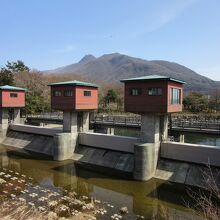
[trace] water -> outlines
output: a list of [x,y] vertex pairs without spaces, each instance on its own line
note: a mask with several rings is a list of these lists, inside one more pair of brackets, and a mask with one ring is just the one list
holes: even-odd
[[189,199],[183,186],[154,179],[147,182],[141,182],[123,179],[123,175],[121,178],[115,178],[86,170],[84,168],[77,166],[70,160],[63,162],[59,162],[38,158],[34,158],[30,156],[19,156],[12,151],[8,150],[4,147],[0,145],[0,169],[4,168],[21,173],[29,177],[33,178],[33,182],[40,185],[42,187],[49,187],[55,189],[58,191],[66,190],[70,192],[75,191],[80,195],[84,195],[95,198],[107,203],[114,204],[114,209],[104,217],[98,217],[98,219],[111,219],[111,214],[118,211],[121,207],[126,206],[129,212],[123,219],[137,219],[135,215],[140,215],[145,217],[145,219],[156,219],[160,220],[165,219],[188,219],[201,219],[190,209],[184,205]]
[[185,143],[199,144],[203,145],[218,146],[220,147],[220,135],[208,134],[195,133],[185,132],[174,132],[170,135],[174,135],[174,139],[175,138],[179,139],[178,138],[180,134],[183,134],[185,139]]
[[[181,133],[182,134],[185,136],[185,143],[189,143],[205,145],[218,146],[220,147],[220,135],[210,134],[193,133],[187,132],[179,132],[173,131],[170,135],[170,136],[174,136],[175,141],[179,141],[179,137]],[[128,136],[135,137],[139,137],[140,135],[140,131],[139,129],[121,128],[115,128],[115,135]]]

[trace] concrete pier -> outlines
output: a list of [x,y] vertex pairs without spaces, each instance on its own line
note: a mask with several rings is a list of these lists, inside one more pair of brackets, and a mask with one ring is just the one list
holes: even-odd
[[169,122],[168,114],[163,114],[165,115],[160,115],[160,141],[163,142],[167,140],[168,138],[168,120]]
[[80,132],[88,132],[89,130],[89,112],[82,112],[82,124],[80,128]]
[[8,113],[7,109],[3,108],[0,108],[0,139],[4,138],[6,135],[8,127]]
[[159,153],[160,143],[161,139],[163,139],[167,137],[168,125],[168,119],[167,115],[161,116],[158,114],[145,114],[141,115],[141,134],[140,138],[142,143],[138,143],[134,145],[134,170],[133,175],[136,180],[146,181],[150,179],[154,176],[156,170]]
[[73,156],[75,148],[77,144],[78,135],[77,116],[77,112],[75,111],[64,111],[63,114],[63,133],[56,134],[54,137],[54,151],[53,156],[54,160],[56,160],[60,161],[69,159]]
[[63,111],[63,132],[72,133],[77,133],[77,112],[73,111]]
[[53,159],[56,160],[61,161],[69,159],[73,157],[76,145],[77,145],[77,138],[78,134],[76,133],[59,133],[54,136],[54,146]]
[[145,114],[141,115],[141,135],[140,133],[141,142],[146,143],[155,143],[159,141],[160,139],[160,119],[159,115],[155,114]]

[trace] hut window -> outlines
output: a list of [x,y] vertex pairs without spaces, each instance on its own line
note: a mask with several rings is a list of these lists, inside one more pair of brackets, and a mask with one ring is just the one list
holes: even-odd
[[134,88],[130,89],[130,95],[132,96],[136,96],[141,95],[141,89],[139,88]]
[[84,96],[91,96],[91,91],[84,91]]
[[13,98],[17,98],[18,96],[18,94],[16,93],[10,93],[10,97]]
[[62,95],[61,91],[59,91],[55,90],[54,92],[53,90],[53,96],[57,96],[55,97],[60,96]]
[[153,96],[158,96],[162,95],[162,88],[149,88],[148,91],[148,95]]
[[73,92],[71,90],[67,90],[65,91],[64,92],[64,96],[68,97],[73,96]]
[[170,88],[170,104],[180,104],[181,96],[181,90],[176,88]]

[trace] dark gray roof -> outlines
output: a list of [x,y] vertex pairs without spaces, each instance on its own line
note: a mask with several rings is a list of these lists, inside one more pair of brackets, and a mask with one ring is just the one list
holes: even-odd
[[183,84],[185,84],[185,82],[180,80],[175,79],[167,76],[153,75],[150,75],[146,76],[138,77],[125,79],[119,80],[122,82],[135,81],[139,81],[154,80],[164,80],[177,82]]
[[23,91],[27,91],[27,89],[25,88],[17,87],[6,85],[2,86],[0,86],[0,90],[12,90]]
[[94,87],[98,88],[99,86],[96,84],[84,82],[76,80],[74,80],[72,81],[60,82],[48,84],[48,86],[59,86],[64,85],[79,86]]

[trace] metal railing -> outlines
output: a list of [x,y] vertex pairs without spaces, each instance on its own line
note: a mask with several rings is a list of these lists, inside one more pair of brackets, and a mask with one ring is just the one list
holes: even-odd
[[[183,130],[188,128],[193,129],[202,130],[206,129],[207,130],[216,130],[220,132],[220,119],[216,119],[212,118],[208,119],[199,119],[192,117],[185,118],[177,117],[172,117],[169,121],[169,128],[172,129],[179,128],[183,129]],[[141,117],[137,115],[137,116],[114,115],[113,115],[97,114],[90,118],[90,122],[91,124],[117,126],[140,127],[141,125]],[[60,112],[51,112],[53,113],[30,114],[27,115],[26,118],[32,120],[30,119],[35,119],[45,121],[45,120],[50,121],[63,120],[63,114]]]
[[90,122],[94,124],[99,124],[121,126],[135,126],[139,127],[141,124],[141,120],[140,116],[124,116],[106,115],[95,115],[93,119]]

